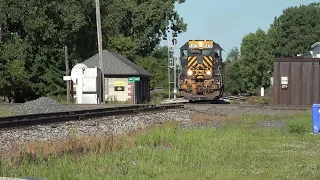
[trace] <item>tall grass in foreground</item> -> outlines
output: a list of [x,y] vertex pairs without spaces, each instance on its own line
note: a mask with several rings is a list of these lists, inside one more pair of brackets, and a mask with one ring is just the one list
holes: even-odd
[[[320,179],[319,136],[311,135],[311,112],[290,117],[280,117],[290,119],[284,128],[278,129],[257,128],[257,123],[263,120],[274,120],[275,117],[257,116],[243,116],[228,122],[218,128],[193,129],[183,130],[175,123],[166,123],[162,126],[158,125],[142,132],[129,134],[120,138],[108,139],[91,140],[91,148],[84,145],[77,151],[65,151],[61,153],[56,152],[51,155],[47,153],[42,157],[34,157],[29,154],[19,158],[18,161],[12,162],[2,160],[0,167],[0,176],[31,177],[44,178],[57,180],[62,179],[167,179],[268,179]],[[73,144],[87,144],[79,140],[73,139]],[[46,152],[51,151],[47,146],[41,146]],[[68,146],[64,144],[60,147]],[[114,146],[118,148],[109,148]]]

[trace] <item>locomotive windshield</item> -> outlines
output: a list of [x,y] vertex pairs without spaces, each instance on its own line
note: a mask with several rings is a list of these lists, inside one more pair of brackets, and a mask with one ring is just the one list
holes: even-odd
[[212,54],[212,49],[202,49],[204,50],[196,49],[190,49],[189,53],[190,52],[189,56],[190,55],[200,55],[207,56]]
[[212,50],[210,49],[203,49],[202,51],[202,55],[207,56],[211,54],[212,52]]
[[201,54],[201,50],[199,49],[190,49],[190,54],[193,55],[197,55]]

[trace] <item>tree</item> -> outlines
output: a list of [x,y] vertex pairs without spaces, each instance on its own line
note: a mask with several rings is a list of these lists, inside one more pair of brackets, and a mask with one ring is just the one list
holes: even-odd
[[147,71],[152,74],[152,76],[150,80],[150,88],[152,89],[156,87],[166,87],[168,82],[167,79],[168,79],[165,72],[167,71],[167,66],[162,63],[158,61],[159,60],[154,57],[148,57],[144,58],[138,59],[136,63]]
[[[145,69],[150,73],[152,74],[152,76],[150,82],[150,88],[152,89],[156,87],[162,87],[166,89],[168,89],[168,74],[167,76],[168,58],[167,53],[168,47],[166,46],[157,46],[149,57],[143,58],[138,59],[136,62],[137,64]],[[172,76],[173,78],[173,73]]]
[[276,57],[283,56],[295,56],[300,53],[310,52],[310,46],[314,43],[320,39],[320,3],[312,3],[308,5],[301,5],[298,7],[290,7],[284,10],[282,15],[275,17],[274,21],[269,30],[268,35],[272,41],[272,45],[271,49],[274,49],[274,54]]
[[[107,35],[103,42],[109,47],[112,48],[109,42],[113,40],[110,38],[119,35],[125,37],[129,37],[133,43],[137,46],[137,53],[145,58],[150,55],[154,49],[160,42],[163,36],[166,37],[167,35],[166,31],[168,27],[173,30],[177,31],[178,34],[186,31],[187,25],[174,9],[174,4],[186,2],[183,0],[175,0],[171,1],[163,0],[147,0],[143,1],[139,0],[111,0],[107,1],[102,1],[102,14],[104,14],[102,21],[104,35]],[[107,11],[103,12],[104,8]]]
[[14,99],[19,102],[23,102],[25,100],[22,94],[27,92],[28,88],[30,88],[30,75],[26,71],[25,66],[25,62],[27,58],[27,52],[30,46],[16,35],[13,35],[12,42],[7,44],[0,49],[0,72],[1,76],[0,81],[0,89],[1,95],[6,97],[10,100]]
[[273,65],[273,56],[270,51],[271,48],[269,39],[266,33],[262,29],[258,29],[255,33],[250,33],[243,38],[240,49],[241,53],[241,62],[242,68],[239,70],[242,72],[243,82],[243,88],[249,93],[255,94],[258,87],[268,87],[270,84],[270,78]]
[[236,60],[240,59],[240,52],[238,48],[239,47],[235,47],[231,48],[227,55],[226,60],[227,64],[229,62],[237,61]]
[[[96,28],[95,5],[92,0],[46,1],[41,2],[36,0],[9,0],[0,2],[0,62],[3,66],[0,70],[0,74],[3,75],[1,80],[0,91],[5,92],[6,96],[13,96],[12,89],[17,87],[9,81],[12,76],[17,76],[10,71],[21,73],[25,72],[27,76],[20,74],[23,79],[23,90],[19,99],[33,99],[41,96],[48,95],[54,96],[65,93],[65,83],[62,78],[64,74],[65,68],[63,52],[63,46],[68,45],[68,51],[72,66],[77,62],[81,62],[97,53],[97,39]],[[103,43],[105,48],[117,53],[122,54],[133,60],[145,58],[151,55],[155,47],[159,44],[161,37],[166,35],[166,27],[170,24],[170,28],[176,30],[179,34],[186,30],[186,25],[174,9],[175,2],[182,3],[185,1],[148,0],[144,1],[136,0],[102,0],[101,4]],[[14,57],[17,52],[22,52],[23,56]],[[11,67],[6,69],[3,67]]]
[[239,52],[235,48],[230,51],[226,62],[225,73],[225,84],[226,90],[233,93],[242,92],[253,93],[254,95],[261,86],[266,88],[270,86],[270,81],[271,73],[273,70],[273,61],[275,57],[284,56],[294,56],[299,53],[304,53],[310,51],[310,45],[314,43],[320,38],[320,19],[318,18],[320,15],[320,3],[312,3],[308,5],[302,5],[298,7],[290,7],[284,10],[281,16],[275,18],[267,33],[260,29],[259,29],[254,33],[250,33],[244,36],[242,40],[240,51],[241,56],[238,56]]
[[226,60],[223,74],[224,76],[224,83],[225,91],[230,93],[233,94],[237,94],[241,92],[241,88],[242,83],[241,82],[242,78],[240,68],[240,53],[238,48],[236,47],[234,47],[228,52]]
[[250,33],[245,36],[242,40],[240,51],[236,47],[230,50],[227,56],[226,64],[225,69],[225,85],[226,91],[230,92],[234,94],[244,92],[252,94],[256,94],[257,88],[262,87],[267,87],[271,84],[269,80],[271,75],[272,67],[273,56],[270,52],[271,47],[269,39],[266,33],[263,30],[259,29],[254,33]]

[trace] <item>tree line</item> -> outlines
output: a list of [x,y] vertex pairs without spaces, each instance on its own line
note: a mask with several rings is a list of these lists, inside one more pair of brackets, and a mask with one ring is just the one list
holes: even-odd
[[[65,68],[63,47],[67,45],[71,68],[75,63],[83,61],[97,53],[96,14],[94,0],[49,0],[45,1],[33,0],[8,0],[0,2],[0,95],[16,102],[22,102],[42,96],[54,96],[66,93],[66,84],[62,78],[65,74]],[[161,85],[165,82],[166,59],[163,54],[167,54],[165,49],[159,46],[162,36],[166,37],[168,28],[175,31],[179,34],[186,31],[187,25],[174,9],[175,3],[184,3],[186,0],[175,0],[171,1],[163,0],[100,0],[103,43],[103,48],[125,56],[144,67],[154,75],[150,86]]]
[[[0,3],[0,96],[5,97],[15,102],[23,102],[43,96],[54,96],[66,93],[66,84],[62,78],[65,74],[64,52],[62,47],[67,46],[70,62],[70,67],[87,59],[97,53],[97,42],[95,4],[94,0],[64,0],[58,1],[52,0],[48,1],[28,0],[7,0]],[[157,86],[168,88],[167,69],[167,47],[159,47],[161,39],[167,36],[168,28],[175,31],[179,34],[187,31],[187,25],[174,9],[175,3],[184,3],[186,0],[175,0],[171,1],[163,0],[100,0],[103,43],[103,48],[125,56],[150,72],[153,76],[151,80],[151,88]],[[260,87],[269,87],[272,74],[273,63],[274,57],[285,56],[290,56],[309,51],[311,44],[320,40],[320,3],[290,7],[284,10],[282,16],[276,17],[266,32],[260,29],[243,37],[240,48],[235,47],[228,52],[224,73],[225,90],[233,94],[244,92],[255,94]]]
[[297,54],[310,52],[312,43],[320,41],[320,3],[310,3],[310,4],[285,8],[279,17],[275,17],[267,32],[259,28],[255,31],[244,36],[241,43],[240,48],[236,47],[232,48],[228,53],[225,63],[224,76],[225,84],[225,91],[234,94],[243,93],[258,94],[260,87],[269,88],[270,86],[270,78],[272,77],[273,69],[273,62],[276,57],[287,57],[296,56]]

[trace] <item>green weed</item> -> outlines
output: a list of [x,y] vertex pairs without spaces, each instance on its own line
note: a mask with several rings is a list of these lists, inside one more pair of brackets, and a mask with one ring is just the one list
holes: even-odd
[[[311,112],[297,115],[286,116],[268,116],[254,115],[238,117],[217,128],[189,129],[181,129],[178,123],[167,122],[160,125],[156,125],[144,131],[128,134],[124,140],[114,142],[110,139],[89,140],[73,139],[72,142],[78,145],[72,147],[88,147],[87,151],[80,151],[76,154],[71,154],[67,151],[59,156],[46,156],[34,158],[34,156],[29,155],[19,163],[10,164],[2,162],[0,168],[0,176],[11,176],[20,177],[24,176],[52,179],[168,179],[320,179],[320,170],[318,151],[320,147],[318,136],[308,134],[311,130]],[[261,121],[275,120],[275,118],[281,119],[286,118],[285,131],[281,129],[261,128],[253,128]],[[109,147],[118,146],[112,151],[96,151],[98,147]],[[61,147],[71,147],[64,143]],[[52,143],[49,147],[53,147]],[[48,152],[47,148],[44,152]]]
[[15,114],[13,113],[8,110],[4,109],[0,109],[0,117],[12,116]]
[[291,120],[287,122],[286,127],[287,132],[297,134],[306,134],[312,132],[312,125],[311,116],[311,112],[309,113],[305,113],[297,115],[291,118]]

